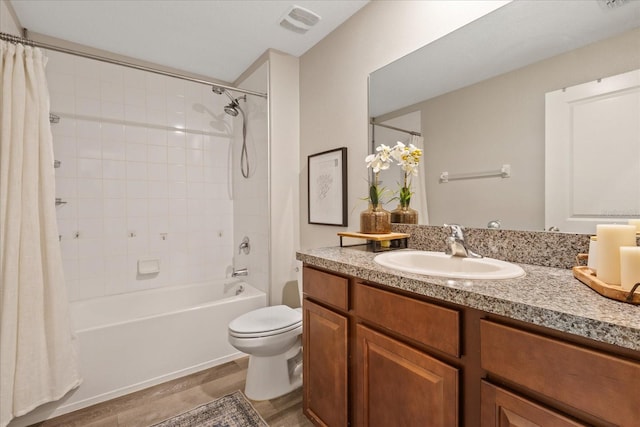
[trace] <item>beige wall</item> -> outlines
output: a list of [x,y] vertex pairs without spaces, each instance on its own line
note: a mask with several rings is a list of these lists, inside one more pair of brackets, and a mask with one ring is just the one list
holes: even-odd
[[[359,229],[359,212],[367,206],[361,200],[367,193],[367,172],[364,161],[367,154],[368,118],[367,104],[368,100],[367,85],[369,73],[406,54],[507,3],[494,1],[373,1],[366,6],[300,58],[300,247],[304,248],[335,245],[339,242],[335,232]],[[344,146],[348,147],[348,162],[349,226],[345,228],[308,224],[307,197],[307,155]]]
[[18,36],[21,36],[21,26],[12,8],[9,4],[7,0],[0,0],[0,32],[3,32]]
[[299,117],[300,113],[299,102],[299,59],[295,57],[275,51],[269,51],[270,68],[269,73],[269,115],[271,152],[270,157],[270,172],[271,186],[270,198],[271,212],[270,225],[271,286],[270,303],[274,305],[283,303],[283,291],[287,283],[294,283],[293,290],[295,290],[296,271],[295,252],[298,248],[299,236],[299,181]]

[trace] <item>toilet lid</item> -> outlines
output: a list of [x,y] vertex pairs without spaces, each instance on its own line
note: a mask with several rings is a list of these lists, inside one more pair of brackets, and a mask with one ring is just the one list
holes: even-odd
[[240,316],[229,323],[229,332],[236,336],[260,335],[262,336],[285,332],[300,326],[302,321],[302,313],[284,305],[278,305],[257,309]]

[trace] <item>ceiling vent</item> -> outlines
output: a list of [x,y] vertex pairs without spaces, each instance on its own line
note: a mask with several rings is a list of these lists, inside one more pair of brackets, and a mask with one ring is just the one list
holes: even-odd
[[306,33],[309,29],[315,25],[320,21],[321,17],[313,12],[297,5],[290,6],[290,8],[281,20],[279,25],[284,28],[297,33],[302,34]]
[[627,0],[600,0],[601,4],[609,8],[616,8],[621,6],[625,4]]

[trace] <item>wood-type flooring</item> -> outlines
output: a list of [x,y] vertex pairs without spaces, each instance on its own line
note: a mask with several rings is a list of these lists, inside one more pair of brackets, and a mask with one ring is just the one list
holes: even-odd
[[[240,359],[155,386],[33,425],[40,427],[146,427],[199,406],[236,390],[244,390],[248,357]],[[312,426],[311,422],[302,414],[302,388],[281,397],[265,401],[250,401],[269,426],[276,427]]]

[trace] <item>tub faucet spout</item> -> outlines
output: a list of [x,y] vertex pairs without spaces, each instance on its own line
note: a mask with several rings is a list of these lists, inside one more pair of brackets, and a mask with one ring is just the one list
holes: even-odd
[[458,257],[480,258],[484,257],[474,252],[466,246],[463,233],[464,227],[457,224],[451,224],[449,225],[445,224],[445,227],[450,227],[450,236],[445,239],[445,242],[447,246],[445,252],[446,254]]
[[246,268],[236,270],[234,269],[232,273],[232,277],[244,276],[248,276],[248,269]]

